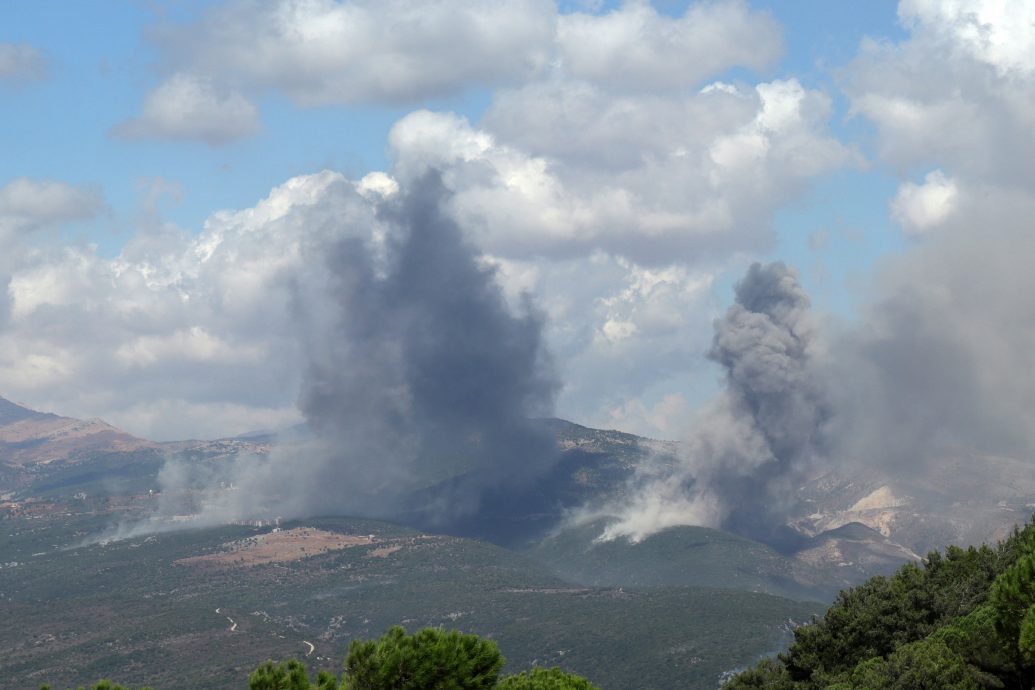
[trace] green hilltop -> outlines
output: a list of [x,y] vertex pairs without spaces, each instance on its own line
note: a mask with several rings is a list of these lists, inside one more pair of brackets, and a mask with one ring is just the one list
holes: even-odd
[[908,564],[889,577],[875,577],[858,587],[843,591],[822,617],[794,631],[794,640],[786,651],[728,680],[723,690],[771,689],[776,690],[978,690],[982,688],[1031,688],[1035,680],[1035,521],[994,546],[950,547],[943,553],[931,552],[921,565]]

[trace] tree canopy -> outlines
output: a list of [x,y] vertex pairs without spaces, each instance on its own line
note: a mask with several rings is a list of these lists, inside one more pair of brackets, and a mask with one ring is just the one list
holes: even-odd
[[249,690],[600,690],[586,679],[557,668],[540,668],[500,678],[499,674],[505,661],[495,642],[471,634],[427,628],[410,635],[401,626],[394,626],[377,640],[352,640],[340,680],[323,671],[312,681],[304,664],[296,659],[277,663],[269,661],[257,668],[249,677]]
[[858,587],[842,592],[824,616],[796,630],[789,649],[774,659],[767,659],[727,681],[725,690],[765,688],[772,690],[921,690],[925,689],[974,690],[985,687],[1031,687],[1035,679],[1035,523],[1030,523],[998,545],[966,548],[950,547],[943,553],[931,552],[921,565],[906,565],[890,577],[875,577]]

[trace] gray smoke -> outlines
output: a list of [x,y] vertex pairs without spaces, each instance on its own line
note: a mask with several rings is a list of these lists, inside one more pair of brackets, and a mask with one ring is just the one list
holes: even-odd
[[627,536],[637,539],[674,524],[701,524],[722,527],[780,544],[785,538],[779,517],[786,510],[790,487],[816,463],[823,452],[820,431],[828,415],[822,383],[817,376],[818,341],[808,299],[793,270],[781,263],[753,264],[736,287],[734,304],[715,325],[715,335],[708,356],[725,369],[725,388],[693,421],[693,432],[682,444],[676,466],[663,469],[650,465],[637,478],[631,501],[615,510],[590,511],[579,519],[609,512],[617,517],[604,536]]
[[509,310],[492,269],[480,266],[474,248],[465,241],[459,228],[442,214],[443,187],[432,175],[380,210],[392,229],[382,252],[374,253],[358,239],[345,239],[325,249],[328,300],[299,301],[299,311],[308,328],[308,360],[299,405],[323,444],[326,458],[306,493],[308,503],[340,511],[342,492],[369,514],[424,513],[424,519],[447,521],[476,511],[481,490],[506,483],[518,486],[545,471],[555,458],[552,439],[532,426],[531,417],[549,414],[557,385],[542,344],[542,320],[527,301],[518,315]]
[[[822,426],[828,415],[825,393],[816,373],[816,335],[809,308],[811,304],[794,271],[780,262],[767,265],[753,264],[735,289],[735,303],[715,326],[715,335],[709,357],[721,365],[727,374],[724,412],[742,421],[735,427],[750,436],[737,442],[736,448],[755,447],[755,453],[714,459],[707,463],[698,478],[710,491],[719,493],[730,508],[721,525],[734,531],[756,534],[772,532],[773,516],[785,510],[790,488],[820,456]],[[771,534],[767,540],[779,539],[778,534]]]
[[169,522],[170,515],[194,515],[187,525],[219,524],[231,520],[341,514],[391,518],[444,529],[456,528],[478,511],[483,493],[504,486],[518,489],[546,471],[558,456],[553,439],[531,421],[550,412],[558,386],[542,338],[543,319],[527,299],[514,311],[508,304],[494,274],[441,209],[447,195],[436,175],[428,175],[397,194],[362,198],[351,191],[342,218],[328,220],[322,210],[303,247],[305,270],[283,276],[296,321],[303,375],[298,405],[307,422],[308,433],[279,443],[268,456],[243,455],[210,464],[170,457],[160,473],[160,508],[151,519],[108,536],[118,537],[181,526]]
[[1035,210],[1024,198],[990,190],[965,200],[949,227],[882,271],[872,299],[859,325],[833,337],[827,387],[838,412],[827,433],[837,441],[838,462],[875,464],[901,472],[918,473],[950,452],[996,454],[1035,460],[1035,428],[1030,421],[1035,408],[1035,275],[1032,269],[1035,241],[1029,220]]
[[1035,242],[1028,220],[1035,211],[1023,196],[989,190],[964,200],[950,224],[880,269],[868,303],[854,323],[820,322],[809,314],[809,301],[791,270],[781,264],[753,265],[736,289],[736,302],[716,325],[710,357],[725,369],[725,389],[687,425],[693,431],[683,440],[677,463],[651,463],[636,476],[629,499],[619,505],[593,506],[576,517],[576,521],[607,516],[613,519],[603,538],[623,536],[637,540],[668,526],[692,524],[722,527],[783,546],[794,536],[786,522],[796,509],[796,491],[806,480],[823,474],[921,478],[944,459],[997,454],[1031,462],[1035,455],[1035,331],[1035,271],[1030,270]]

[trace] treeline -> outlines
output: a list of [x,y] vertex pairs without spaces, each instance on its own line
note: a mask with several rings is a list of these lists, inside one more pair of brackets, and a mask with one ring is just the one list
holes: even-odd
[[975,690],[997,688],[1030,690],[1035,682],[1035,521],[996,545],[966,548],[949,547],[944,554],[932,551],[921,565],[908,564],[889,577],[873,577],[861,586],[844,591],[822,617],[795,630],[793,642],[785,652],[735,676],[722,687],[726,690]]
[[[513,675],[499,676],[505,660],[495,642],[472,635],[430,628],[408,635],[402,627],[395,626],[377,640],[351,642],[341,678],[322,670],[313,679],[303,663],[294,659],[279,663],[268,661],[255,670],[248,679],[248,690],[600,690],[586,679],[557,668],[539,668]],[[93,686],[90,690],[131,690],[106,680]],[[40,690],[51,690],[47,685]]]

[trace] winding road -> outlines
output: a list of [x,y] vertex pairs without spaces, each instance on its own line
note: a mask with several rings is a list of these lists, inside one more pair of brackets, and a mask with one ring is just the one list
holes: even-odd
[[308,657],[315,651],[315,647],[311,642],[303,640],[303,643],[309,647],[309,651],[307,652],[305,656]]
[[221,607],[214,610],[217,615],[222,615],[232,624],[228,631],[235,632],[237,627],[237,623],[231,618],[221,613]]

